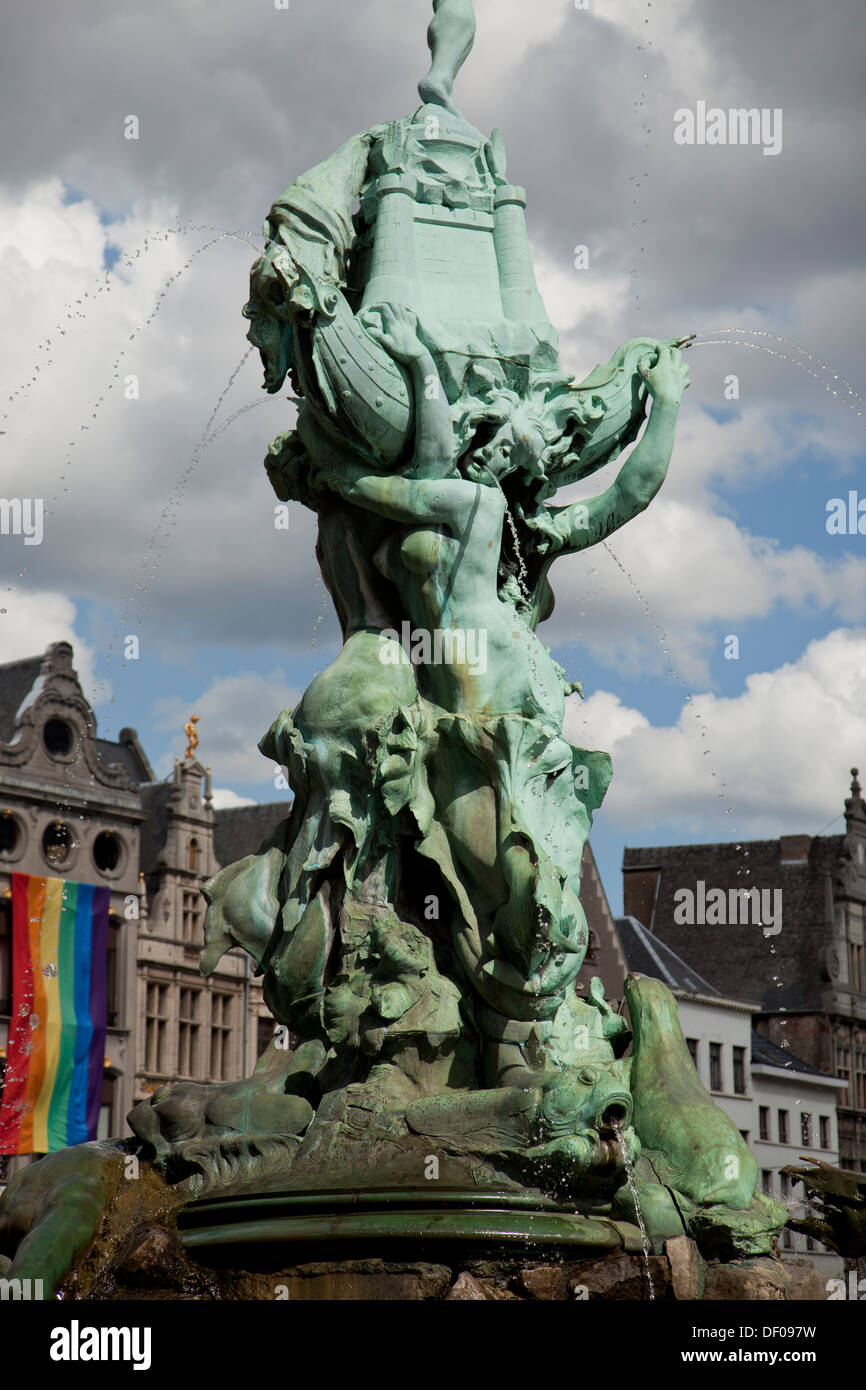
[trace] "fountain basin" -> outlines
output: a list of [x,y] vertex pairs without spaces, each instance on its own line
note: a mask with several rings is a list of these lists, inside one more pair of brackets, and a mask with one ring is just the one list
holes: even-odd
[[604,1216],[579,1214],[535,1193],[489,1188],[366,1190],[289,1191],[245,1194],[201,1199],[187,1204],[178,1215],[177,1233],[184,1247],[195,1260],[214,1266],[279,1267],[288,1262],[344,1256],[401,1259],[445,1258],[447,1246],[458,1246],[463,1254],[478,1257],[543,1249],[546,1256],[584,1251],[641,1251],[641,1238],[638,1226]]

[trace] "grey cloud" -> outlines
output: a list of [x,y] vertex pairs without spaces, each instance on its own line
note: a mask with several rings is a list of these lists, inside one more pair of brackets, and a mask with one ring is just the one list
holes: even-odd
[[[633,35],[590,14],[571,18],[552,42],[530,49],[507,83],[491,84],[480,45],[459,88],[467,114],[484,129],[501,126],[508,142],[510,174],[529,190],[532,238],[561,265],[570,266],[575,243],[589,243],[599,274],[637,276],[642,307],[604,325],[611,348],[634,332],[674,333],[760,313],[765,323],[799,338],[859,384],[866,376],[854,275],[862,275],[862,20],[854,0],[815,5],[806,0],[696,0],[689,22],[710,56],[714,86],[705,92],[688,66],[657,47],[644,61]],[[7,137],[2,179],[14,188],[53,173],[116,216],[141,199],[169,198],[185,216],[254,230],[285,182],[335,149],[352,132],[411,109],[426,57],[427,0],[293,0],[289,12],[276,11],[270,1],[89,0],[76,6],[15,6],[4,18],[0,112]],[[199,262],[189,286],[162,313],[170,329],[142,348],[145,363],[176,356],[184,390],[139,416],[133,431],[116,419],[82,451],[81,483],[63,497],[62,533],[28,560],[37,586],[115,601],[125,592],[225,375],[243,350],[245,279],[251,252],[239,247],[234,258]],[[294,508],[291,542],[268,525],[273,503],[260,465],[268,439],[291,422],[288,408],[277,404],[246,416],[208,452],[192,481],[146,600],[146,620],[171,645],[194,631],[201,640],[306,646],[322,605],[312,554],[312,522]],[[755,149],[681,149],[672,142],[673,111],[700,98],[721,104],[783,106],[786,148],[776,160]],[[794,369],[732,348],[730,370],[743,372],[752,392],[790,409],[838,410]],[[715,389],[715,379],[696,352],[690,407]],[[644,70],[651,135],[646,148],[634,102],[640,90]],[[142,120],[140,141],[123,140],[122,119],[133,112]],[[580,325],[568,340],[568,365],[582,368]],[[258,391],[259,372],[250,370],[242,390]],[[57,459],[49,454],[29,464],[50,471]]]

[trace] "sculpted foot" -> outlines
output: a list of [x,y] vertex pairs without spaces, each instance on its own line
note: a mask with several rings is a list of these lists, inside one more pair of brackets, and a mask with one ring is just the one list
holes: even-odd
[[428,42],[433,58],[430,72],[419,84],[419,92],[423,102],[441,106],[457,116],[461,114],[454,102],[452,95],[455,78],[472,49],[475,35],[475,20],[472,0],[434,0],[435,14],[428,31]]

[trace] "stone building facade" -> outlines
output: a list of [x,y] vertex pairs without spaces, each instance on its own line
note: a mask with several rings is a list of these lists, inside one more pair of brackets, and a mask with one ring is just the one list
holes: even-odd
[[864,943],[864,911],[866,907],[866,808],[855,769],[849,798],[844,802],[845,833],[831,836],[788,835],[765,841],[626,849],[623,862],[625,910],[685,959],[700,960],[702,973],[722,994],[758,1001],[757,1029],[765,1038],[826,1075],[843,1079],[846,1088],[838,1100],[840,1166],[866,1173],[866,947]]
[[133,731],[125,729],[115,743],[98,738],[94,715],[82,692],[72,664],[71,646],[58,642],[41,657],[0,666],[0,1063],[5,1063],[12,997],[11,912],[11,873],[63,877],[111,888],[107,975],[108,1021],[100,1131],[107,1133],[116,1117],[132,1104],[135,1086],[136,989],[140,829],[145,816],[137,789],[154,775]]
[[[158,782],[133,729],[122,730],[117,741],[102,740],[73,666],[72,647],[57,642],[41,657],[0,665],[0,1084],[8,1040],[11,1008],[11,873],[59,877],[110,888],[107,1037],[100,1137],[123,1133],[128,1109],[160,1086],[183,1078],[206,1082],[237,1080],[248,1072],[274,1029],[258,987],[239,952],[225,956],[211,979],[203,981],[198,968],[205,903],[199,888],[220,867],[253,851],[287,812],[287,802],[215,812],[209,770],[192,757],[177,763],[168,780]],[[19,1155],[6,1163],[7,1175],[29,1159]]]
[[264,1005],[260,986],[252,976],[251,958],[237,951],[223,957],[211,978],[203,980],[199,971],[206,903],[199,889],[220,868],[254,851],[287,812],[286,802],[220,811],[213,809],[210,771],[194,760],[178,761],[169,780],[140,787],[146,819],[142,827],[141,860],[142,905],[137,968],[137,1052],[136,1099],[142,1099],[163,1085],[178,1080],[217,1082],[237,1080],[248,1074],[273,1032],[273,1022]]

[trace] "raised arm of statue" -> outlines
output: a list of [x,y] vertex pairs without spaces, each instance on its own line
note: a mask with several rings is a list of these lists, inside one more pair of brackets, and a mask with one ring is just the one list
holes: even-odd
[[418,335],[418,320],[414,312],[400,305],[383,304],[371,308],[361,317],[367,332],[410,372],[414,397],[415,445],[411,470],[413,475],[431,478],[449,476],[454,470],[453,463],[455,446],[449,405],[434,359]]
[[655,366],[641,370],[653,402],[651,414],[643,435],[610,488],[598,496],[565,507],[548,509],[526,519],[528,526],[547,537],[547,544],[538,545],[549,558],[585,549],[601,542],[645,510],[661,488],[667,474],[673,447],[676,423],[683,393],[689,384],[689,375],[680,350],[671,346],[661,346]]
[[406,525],[432,524],[458,528],[475,492],[475,485],[464,482],[454,465],[455,443],[449,404],[434,359],[419,337],[417,314],[402,305],[380,304],[365,312],[362,321],[366,330],[410,374],[414,401],[415,441],[413,457],[405,475],[374,472],[367,465],[343,459],[338,467],[322,472],[322,481],[352,504]]
[[416,480],[397,475],[383,475],[370,472],[362,465],[341,466],[339,475],[329,475],[329,484],[345,501],[393,521],[409,526],[445,526],[455,533],[462,529],[474,498],[483,487],[460,478],[444,480]]

